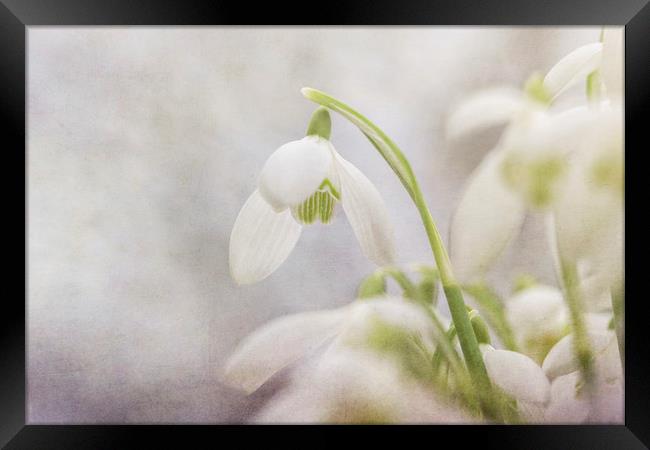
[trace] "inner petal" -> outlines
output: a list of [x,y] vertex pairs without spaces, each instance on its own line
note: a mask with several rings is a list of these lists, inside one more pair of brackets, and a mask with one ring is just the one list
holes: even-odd
[[259,190],[264,199],[277,211],[299,205],[311,196],[319,187],[328,174],[332,165],[332,157],[326,140],[309,136],[297,141],[289,142],[278,149],[269,157],[262,170],[259,181]]
[[335,204],[340,196],[336,190],[330,185],[327,179],[321,184],[321,188],[317,191],[301,204],[292,208],[292,214],[297,221],[304,224],[311,224],[318,220],[324,224],[329,224],[333,216]]

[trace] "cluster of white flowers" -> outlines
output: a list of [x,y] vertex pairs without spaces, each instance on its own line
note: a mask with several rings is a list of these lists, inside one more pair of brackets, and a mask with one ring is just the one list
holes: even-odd
[[[487,126],[506,125],[503,135],[472,176],[452,220],[450,246],[451,265],[467,298],[476,299],[477,309],[468,308],[473,344],[478,344],[491,389],[489,395],[480,390],[460,341],[461,326],[440,314],[436,306],[438,283],[449,286],[450,268],[418,266],[419,279],[392,265],[395,249],[386,206],[372,183],[336,151],[329,140],[330,118],[325,108],[316,111],[305,138],[285,144],[270,156],[261,173],[258,186],[237,216],[230,241],[231,276],[240,284],[258,282],[271,274],[288,257],[304,227],[316,221],[328,223],[340,202],[366,256],[380,267],[361,283],[357,299],[342,308],[299,313],[275,319],[246,338],[227,361],[224,381],[250,394],[279,373],[289,380],[252,419],[260,422],[396,423],[469,423],[487,421],[547,423],[622,422],[623,405],[622,322],[620,315],[623,279],[622,31],[605,29],[601,41],[578,48],[557,63],[544,77],[532,76],[522,90],[499,88],[479,93],[458,106],[448,121],[449,134],[455,138]],[[531,279],[521,283],[505,302],[498,299],[485,281],[486,272],[519,230],[529,209],[546,213],[549,253],[557,265],[558,287],[539,284]],[[337,102],[334,109],[358,125],[384,157],[387,150],[380,145],[386,137],[357,123],[366,119]],[[561,109],[555,101],[574,84],[586,85],[587,100]],[[386,281],[391,276],[403,290],[402,295],[387,294]],[[417,183],[402,180],[413,199],[418,200]],[[386,158],[391,167],[401,165],[400,155],[393,161]]]

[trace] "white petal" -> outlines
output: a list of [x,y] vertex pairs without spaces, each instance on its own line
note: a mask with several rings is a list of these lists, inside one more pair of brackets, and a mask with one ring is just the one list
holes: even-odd
[[482,91],[471,96],[458,105],[450,116],[447,123],[447,134],[453,138],[489,127],[504,124],[510,120],[525,104],[524,98],[520,90],[512,88],[502,88],[489,89]]
[[277,211],[300,204],[316,191],[327,175],[333,162],[328,141],[311,136],[287,143],[276,150],[266,161],[259,178],[259,190],[261,194],[273,207]]
[[455,423],[472,421],[463,411],[445,403],[430,390],[405,376],[400,368],[389,359],[378,357],[375,353],[345,349],[339,349],[322,357],[309,373],[272,398],[253,419],[257,422],[270,423]]
[[359,300],[353,303],[343,329],[337,339],[336,346],[344,346],[366,344],[368,333],[372,331],[375,324],[379,321],[384,324],[399,327],[410,334],[418,337],[427,348],[433,350],[435,346],[434,339],[438,334],[431,320],[422,307],[400,297],[389,297]]
[[227,362],[224,374],[224,381],[233,386],[241,388],[247,392],[252,392],[258,388],[273,375],[283,368],[296,361],[311,351],[315,350],[338,333],[347,312],[346,307],[338,309],[300,313],[276,319],[259,328],[245,339],[241,343]]
[[581,423],[585,421],[589,414],[589,402],[584,396],[578,397],[576,388],[580,380],[580,376],[579,372],[573,372],[558,377],[551,383],[551,400],[545,412],[545,422],[551,424],[560,424]]
[[530,109],[515,118],[504,134],[501,146],[507,151],[516,154],[525,161],[532,162],[554,155],[565,155],[576,149],[584,138],[585,133],[593,132],[595,115],[587,106],[578,106],[556,113],[551,114],[547,111]]
[[389,219],[387,208],[379,192],[363,173],[333,150],[333,154],[336,162],[341,190],[341,202],[349,222],[360,244],[363,253],[371,260],[381,266],[393,263],[395,253],[393,229]]
[[469,282],[482,275],[499,255],[513,236],[519,231],[525,216],[525,207],[519,196],[505,186],[500,172],[503,154],[497,150],[490,153],[473,174],[452,219],[450,237],[450,257],[458,279],[462,282]]
[[622,27],[616,28],[606,27],[604,31],[603,42],[602,78],[605,84],[607,91],[608,97],[621,97],[623,90],[623,80],[624,60],[623,55],[624,45],[623,41],[624,35]]
[[545,115],[545,119],[536,121],[535,133],[529,135],[534,141],[531,146],[534,150],[542,155],[552,152],[565,155],[575,150],[580,144],[585,134],[593,131],[594,114],[588,107],[582,106],[577,106],[558,113]]
[[550,286],[536,285],[519,292],[508,300],[506,310],[509,321],[515,330],[524,340],[538,338],[561,333],[568,323],[567,311],[562,294],[558,289]]
[[615,161],[617,157],[622,168],[623,148],[623,121],[622,110],[617,107],[592,113],[590,125],[579,134],[581,142],[569,161],[563,189],[554,206],[557,241],[561,255],[568,260],[578,261],[582,258],[589,258],[594,264],[598,261],[604,265],[603,273],[609,272],[620,276],[622,269],[623,198],[620,185],[598,185],[594,175],[594,166],[608,160],[609,167],[616,169]]
[[[573,335],[569,334],[560,340],[549,352],[544,360],[542,367],[548,378],[552,380],[559,376],[573,372],[579,369],[579,364],[574,352],[573,341]],[[598,355],[605,351],[614,337],[613,333],[593,332],[588,333],[591,345],[591,349],[594,354]]]
[[602,43],[593,43],[582,46],[576,49],[564,57],[554,66],[550,70],[544,78],[544,86],[552,97],[559,95],[564,90],[577,82],[584,80],[590,73],[599,68],[602,56]]
[[290,254],[299,238],[302,227],[293,218],[289,209],[277,214],[256,190],[244,204],[236,220],[231,234],[229,252],[230,269],[233,279],[240,284],[247,284],[259,281],[271,274]]
[[548,380],[541,368],[530,358],[520,353],[504,350],[487,351],[484,356],[486,367],[491,380],[508,394],[513,396],[514,398],[529,402],[544,403],[549,400],[550,392],[550,385]]
[[517,408],[523,421],[528,423],[535,424],[543,423],[545,418],[546,406],[542,403],[534,402],[522,400],[517,400]]

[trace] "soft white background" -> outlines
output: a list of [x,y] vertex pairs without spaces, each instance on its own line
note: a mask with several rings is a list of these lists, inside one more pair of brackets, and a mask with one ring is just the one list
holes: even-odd
[[[248,398],[219,384],[219,372],[226,357],[244,336],[269,319],[288,313],[342,305],[352,300],[359,280],[374,268],[362,255],[343,214],[332,225],[307,228],[286,264],[260,284],[237,288],[228,273],[228,240],[232,224],[242,204],[255,187],[256,175],[267,157],[278,145],[302,137],[314,105],[303,99],[298,90],[305,85],[325,90],[363,111],[397,141],[412,161],[434,216],[444,235],[464,180],[498,138],[498,129],[452,143],[444,137],[445,119],[451,107],[469,92],[494,85],[521,85],[533,70],[544,72],[573,48],[598,39],[598,28],[452,28],[448,27],[370,28],[54,28],[30,27],[28,33],[28,209],[29,214],[28,357],[28,419],[30,423],[233,422],[245,419],[268,395],[263,392]],[[424,232],[406,193],[378,154],[352,125],[334,116],[332,142],[343,155],[364,171],[378,186],[392,212],[401,262],[431,261]],[[540,237],[540,219],[532,217],[525,225],[525,233],[505,254],[492,278],[504,293],[516,272],[533,272],[546,282],[554,282],[544,241]]]

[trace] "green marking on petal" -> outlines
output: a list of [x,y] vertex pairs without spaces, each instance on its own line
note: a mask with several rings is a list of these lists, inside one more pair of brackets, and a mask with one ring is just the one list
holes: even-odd
[[529,188],[529,199],[533,205],[542,207],[548,205],[553,198],[554,184],[560,177],[563,173],[565,168],[565,162],[558,158],[548,158],[537,162],[531,165],[530,170],[531,180]]
[[552,201],[556,190],[557,183],[565,173],[566,169],[566,162],[561,156],[551,155],[531,161],[527,161],[520,155],[512,154],[505,159],[502,166],[502,175],[507,183],[514,189],[522,194],[531,206],[538,207],[545,207]]
[[623,155],[621,151],[612,151],[605,155],[598,158],[591,168],[591,181],[593,181],[596,186],[610,189],[618,194],[623,192],[624,179],[623,162]]
[[340,200],[341,196],[337,189],[334,186],[331,181],[327,178],[321,183],[320,187],[319,185],[319,190],[323,190],[328,189],[332,195],[333,195],[336,200]]
[[335,204],[337,200],[329,190],[318,190],[302,203],[298,206],[291,209],[295,219],[304,224],[312,224],[318,219],[321,223],[326,224],[330,222],[333,215]]

